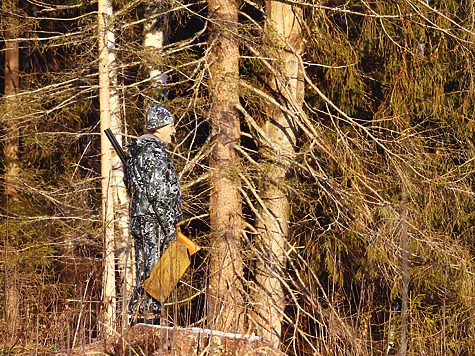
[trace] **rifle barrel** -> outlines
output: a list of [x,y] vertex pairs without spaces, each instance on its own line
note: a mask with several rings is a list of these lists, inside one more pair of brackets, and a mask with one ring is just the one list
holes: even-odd
[[111,143],[114,149],[125,167],[126,165],[126,158],[125,154],[123,150],[120,146],[118,142],[115,137],[110,128],[108,128],[104,130],[104,132]]

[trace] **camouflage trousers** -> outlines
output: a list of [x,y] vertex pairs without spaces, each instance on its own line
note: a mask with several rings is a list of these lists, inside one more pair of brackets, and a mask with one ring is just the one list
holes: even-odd
[[130,230],[135,242],[136,276],[137,285],[129,303],[129,312],[136,314],[149,314],[147,313],[158,314],[161,312],[161,306],[158,300],[155,299],[145,292],[141,285],[150,275],[152,269],[159,260],[165,248],[164,243],[166,239],[158,221],[154,218],[146,216],[140,216],[136,217],[132,217],[131,221]]

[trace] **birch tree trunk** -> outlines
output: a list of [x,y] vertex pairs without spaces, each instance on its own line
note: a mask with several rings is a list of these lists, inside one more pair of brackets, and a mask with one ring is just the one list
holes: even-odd
[[166,40],[166,35],[165,30],[168,23],[168,15],[164,14],[160,16],[160,13],[165,11],[164,3],[159,4],[146,4],[146,14],[147,20],[144,24],[144,47],[150,51],[152,60],[146,63],[150,80],[149,85],[150,89],[146,91],[145,104],[145,111],[158,100],[167,98],[167,92],[163,84],[167,84],[167,75],[162,70],[161,66],[162,50]]
[[[128,311],[127,307],[129,299],[135,287],[135,267],[133,250],[133,243],[129,231],[129,197],[123,180],[124,174],[124,168],[120,159],[115,150],[112,150],[113,194],[114,198],[113,207],[115,224],[114,225],[115,249],[118,270],[122,284],[122,325],[128,324]],[[121,147],[123,143],[123,135],[126,131],[125,124],[125,117],[123,118],[121,114],[121,110],[115,47],[115,37],[113,31],[108,31],[109,45],[108,57],[110,98],[109,102],[110,108],[110,127]]]
[[211,20],[209,41],[212,64],[210,68],[209,88],[211,95],[211,123],[215,144],[210,161],[211,174],[210,179],[211,192],[210,201],[210,221],[213,241],[211,247],[209,271],[209,286],[207,306],[208,320],[211,329],[236,332],[244,332],[246,328],[244,317],[243,293],[243,263],[240,252],[243,221],[241,213],[242,207],[240,191],[240,182],[238,174],[240,167],[239,158],[234,146],[240,144],[240,122],[235,106],[239,100],[238,86],[239,68],[239,53],[237,37],[237,6],[235,0],[209,1],[211,15]]
[[[3,17],[3,26],[5,33],[5,110],[3,120],[5,122],[6,140],[4,146],[4,153],[6,165],[5,170],[5,183],[4,190],[7,200],[7,212],[17,201],[18,192],[16,188],[19,171],[18,159],[19,149],[18,133],[15,128],[14,121],[15,117],[15,107],[19,105],[16,96],[19,89],[19,43],[17,39],[19,34],[19,21],[16,15],[17,7],[17,0],[8,0],[3,3],[3,9],[7,15]],[[7,324],[11,326],[12,330],[15,330],[18,320],[19,296],[19,290],[16,280],[16,273],[14,260],[15,256],[9,253],[9,239],[15,236],[15,232],[7,231],[5,251],[5,317]]]
[[294,5],[276,1],[266,1],[266,10],[268,17],[268,32],[271,36],[275,36],[275,43],[279,44],[276,51],[282,55],[280,59],[282,64],[280,68],[275,70],[268,83],[270,87],[276,94],[276,98],[279,103],[294,114],[290,115],[270,102],[267,107],[267,115],[269,119],[261,128],[273,142],[280,152],[272,152],[269,147],[261,147],[264,156],[277,155],[274,159],[268,159],[262,162],[264,166],[265,177],[260,188],[260,194],[265,206],[260,208],[260,216],[256,225],[260,234],[260,246],[262,254],[259,258],[255,271],[257,284],[257,294],[255,300],[255,314],[254,319],[257,323],[258,335],[267,339],[277,347],[282,340],[282,329],[281,325],[285,306],[285,293],[281,281],[284,276],[282,272],[286,262],[286,246],[289,229],[290,204],[287,194],[283,186],[289,169],[289,164],[295,155],[295,146],[297,133],[294,116],[298,114],[302,107],[304,92],[304,87],[297,57],[287,43],[301,55],[303,51],[302,30],[300,22],[302,18],[302,10]]
[[110,79],[109,75],[111,66],[109,54],[113,46],[111,27],[112,8],[110,0],[99,0],[98,7],[98,22],[99,36],[98,40],[99,60],[99,88],[100,110],[101,154],[102,196],[102,208],[104,227],[103,283],[104,333],[109,336],[113,333],[115,325],[116,300],[115,289],[114,231],[113,190],[111,186],[112,170],[112,148],[110,143],[104,133],[104,129],[111,127],[110,86]]
[[[129,299],[135,287],[135,269],[133,244],[129,231],[129,197],[123,180],[124,174],[124,168],[120,159],[115,150],[111,149],[112,184],[108,189],[112,189],[113,199],[113,213],[114,223],[111,234],[114,233],[115,251],[115,256],[117,263],[117,267],[122,284],[122,324],[128,323],[128,318],[127,307]],[[123,141],[123,136],[126,130],[125,119],[121,113],[121,106],[118,82],[118,76],[115,37],[111,23],[108,22],[105,35],[107,38],[107,60],[109,87],[109,99],[110,127],[120,146],[122,147]],[[106,11],[108,18],[112,17],[114,11],[108,2]]]

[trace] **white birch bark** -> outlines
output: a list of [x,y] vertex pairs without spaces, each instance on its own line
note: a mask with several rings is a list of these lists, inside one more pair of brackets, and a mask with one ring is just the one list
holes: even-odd
[[103,323],[104,327],[103,332],[107,335],[112,335],[114,331],[116,318],[115,272],[114,243],[114,221],[113,198],[113,189],[111,184],[112,172],[112,147],[104,133],[104,129],[111,127],[110,86],[110,80],[109,76],[110,70],[109,55],[111,43],[110,39],[112,8],[110,0],[99,0],[98,5],[98,22],[99,36],[98,40],[99,60],[99,84],[101,147],[102,203],[102,208],[104,228],[103,282]]
[[165,11],[162,6],[147,4],[146,7],[146,14],[147,20],[144,25],[144,39],[143,43],[144,47],[150,51],[152,56],[153,60],[146,64],[147,66],[149,77],[149,88],[153,90],[147,91],[148,95],[145,99],[145,110],[147,110],[149,106],[155,104],[157,100],[166,99],[167,97],[167,92],[164,86],[167,82],[167,76],[160,67],[162,53],[162,49],[166,40],[166,35],[165,31],[168,21],[168,15],[160,15],[160,13]]
[[[120,159],[115,150],[112,150],[112,180],[114,220],[115,254],[117,268],[121,279],[122,307],[122,322],[127,323],[127,307],[129,299],[135,287],[135,268],[133,248],[133,243],[129,231],[129,199],[125,185],[123,181],[124,173],[124,168]],[[118,82],[117,61],[115,47],[115,36],[113,30],[107,30],[108,44],[109,90],[110,127],[120,146],[122,147],[124,134],[126,130],[125,123],[125,118],[121,114],[121,104],[119,92]],[[109,9],[111,16],[113,9]]]

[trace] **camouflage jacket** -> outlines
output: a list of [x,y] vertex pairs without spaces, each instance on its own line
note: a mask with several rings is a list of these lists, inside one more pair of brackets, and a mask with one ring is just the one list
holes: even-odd
[[125,144],[128,149],[126,155],[127,161],[124,177],[124,182],[128,190],[129,196],[131,200],[131,217],[144,216],[155,217],[172,241],[176,239],[176,225],[182,218],[181,193],[177,175],[168,154],[165,149],[167,144],[149,133]]

